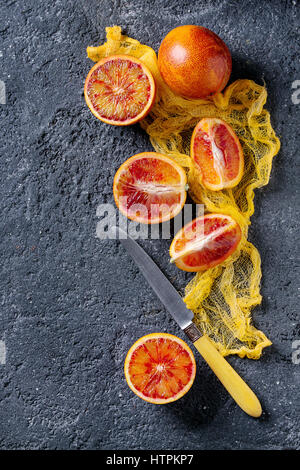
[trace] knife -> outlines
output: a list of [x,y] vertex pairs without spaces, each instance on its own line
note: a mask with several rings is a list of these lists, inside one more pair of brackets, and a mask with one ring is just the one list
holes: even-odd
[[259,400],[250,388],[237,373],[218,351],[206,334],[202,335],[200,331],[192,321],[194,316],[193,312],[187,308],[182,298],[152,259],[137,242],[130,237],[126,232],[119,227],[113,227],[120,241],[137,265],[142,273],[165,307],[169,312],[180,327],[192,342],[195,347],[216,375],[228,392],[244,412],[253,417],[260,417],[262,410]]

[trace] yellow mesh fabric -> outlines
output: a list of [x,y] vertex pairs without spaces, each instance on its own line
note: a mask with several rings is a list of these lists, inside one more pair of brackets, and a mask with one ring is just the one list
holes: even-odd
[[[273,158],[279,150],[280,143],[271,126],[269,113],[263,108],[267,98],[267,90],[250,80],[238,80],[227,87],[225,91],[205,100],[189,100],[176,96],[161,79],[158,68],[156,54],[153,49],[121,34],[121,27],[115,26],[107,29],[107,42],[100,47],[87,47],[88,57],[96,62],[102,58],[114,54],[127,54],[138,58],[146,64],[154,76],[157,86],[156,102],[150,114],[140,124],[149,135],[152,145],[156,151],[170,156],[186,169],[189,183],[189,193],[195,202],[204,204],[206,212],[217,212],[231,215],[241,226],[243,234],[241,243],[237,251],[221,265],[197,274],[187,286],[184,300],[195,315],[195,321],[199,328],[211,338],[223,355],[234,354],[255,359],[259,358],[263,348],[272,343],[263,332],[256,329],[251,323],[251,309],[261,302],[260,288],[261,272],[261,264],[259,252],[247,239],[250,218],[254,211],[254,189],[266,185],[269,179]],[[241,142],[245,158],[245,169],[243,177],[238,186],[232,189],[214,192],[202,187],[189,154],[191,132],[202,117],[218,117],[224,119],[233,127]]]

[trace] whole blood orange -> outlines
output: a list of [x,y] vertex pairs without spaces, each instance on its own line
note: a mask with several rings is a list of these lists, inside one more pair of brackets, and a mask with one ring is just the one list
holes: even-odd
[[190,388],[194,381],[196,370],[196,365],[193,353],[186,343],[178,337],[165,333],[154,333],[145,336],[136,341],[130,349],[125,360],[124,370],[127,383],[133,392],[141,398],[148,402],[156,404],[164,404],[172,402],[182,397]]
[[192,25],[184,25],[171,30],[163,40],[160,46],[158,56],[158,63],[160,72],[167,85],[176,93],[182,96],[193,99],[205,98],[223,90],[229,79],[232,67],[232,61],[230,52],[227,46],[215,33],[204,27]]
[[99,119],[109,124],[118,125],[127,125],[135,123],[145,117],[149,111],[154,101],[155,95],[155,83],[152,75],[148,68],[139,60],[131,56],[123,55],[115,55],[104,58],[95,64],[88,74],[85,82],[84,91],[86,102],[92,113]]
[[193,133],[191,143],[191,154],[196,166],[200,173],[201,183],[207,188],[215,191],[236,186],[240,181],[242,177],[244,166],[244,160],[242,148],[238,138],[231,126],[221,119],[213,118],[204,118],[196,126]]
[[195,219],[182,228],[176,235],[171,244],[170,251],[171,261],[176,263],[177,267],[185,271],[196,272],[208,269],[221,263],[233,253],[237,247],[241,239],[241,231],[240,227],[236,221],[228,215],[218,214],[208,214]]
[[115,174],[113,187],[113,191],[116,204],[120,211],[127,217],[135,221],[150,224],[164,222],[174,217],[181,211],[186,199],[187,180],[185,170],[170,158],[164,155],[153,152],[145,152],[133,156],[124,162]]

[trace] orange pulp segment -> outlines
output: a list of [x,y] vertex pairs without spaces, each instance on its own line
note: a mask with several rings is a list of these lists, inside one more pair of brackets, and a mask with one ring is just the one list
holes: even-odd
[[94,65],[87,76],[84,88],[84,93],[87,104],[94,115],[99,119],[109,124],[118,125],[128,125],[137,122],[144,117],[149,112],[155,97],[155,83],[152,75],[148,68],[139,60],[131,56],[121,55],[116,55],[104,58]]
[[176,235],[171,243],[170,250],[171,262],[175,262],[176,266],[185,271],[196,272],[208,269],[221,263],[235,251],[241,239],[242,234],[240,227],[236,221],[228,215],[218,214],[208,214],[195,219],[182,228]]
[[215,191],[236,186],[240,181],[242,177],[244,166],[244,160],[242,148],[238,138],[231,126],[221,119],[213,118],[203,118],[194,129],[191,142],[191,156],[200,174],[202,185],[211,190]]
[[141,398],[148,402],[158,404],[163,404],[172,402],[182,397],[190,388],[194,381],[196,370],[196,365],[193,353],[186,343],[176,336],[166,333],[152,333],[141,338],[133,344],[129,351],[125,360],[124,370],[127,383],[133,392]]
[[124,162],[118,170],[114,178],[113,191],[116,204],[120,211],[127,217],[137,222],[149,224],[164,222],[176,216],[180,211],[185,203],[187,183],[186,174],[182,167],[165,155],[153,152],[145,152],[133,156]]

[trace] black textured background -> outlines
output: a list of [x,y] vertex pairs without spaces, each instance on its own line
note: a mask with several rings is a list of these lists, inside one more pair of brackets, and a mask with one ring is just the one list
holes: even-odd
[[[0,105],[1,195],[1,284],[0,340],[5,341],[7,352],[6,364],[0,364],[0,449],[300,449],[299,404],[300,365],[292,362],[293,342],[300,339],[297,269],[299,206],[297,163],[299,156],[299,105],[292,103],[292,82],[300,79],[299,60],[299,5],[298,1],[126,0],[64,0],[3,0],[0,5],[0,78],[6,85],[6,105]],[[96,120],[84,104],[83,81],[92,64],[86,57],[86,45],[97,45],[105,39],[105,26],[119,24],[125,32],[157,49],[166,32],[179,24],[199,24],[212,29],[225,40],[233,54],[233,73],[231,79],[251,78],[266,85],[269,93],[267,107],[271,112],[273,125],[282,142],[281,152],[275,157],[270,184],[255,194],[256,209],[249,237],[261,251],[263,275],[262,285],[263,303],[253,311],[254,324],[268,335],[273,343],[258,361],[230,357],[229,361],[255,390],[263,405],[264,414],[260,420],[251,419],[237,407],[199,356],[196,381],[189,393],[176,403],[161,407],[144,403],[129,390],[123,375],[123,361],[128,348],[141,335],[155,331],[167,331],[182,336],[123,249],[112,241],[103,242],[96,238],[96,208],[99,203],[113,202],[112,187],[113,176],[120,163],[133,154],[152,149],[149,141],[138,125],[123,129],[111,127]],[[168,240],[143,241],[144,246],[178,289],[183,289],[189,276],[168,265]]]

